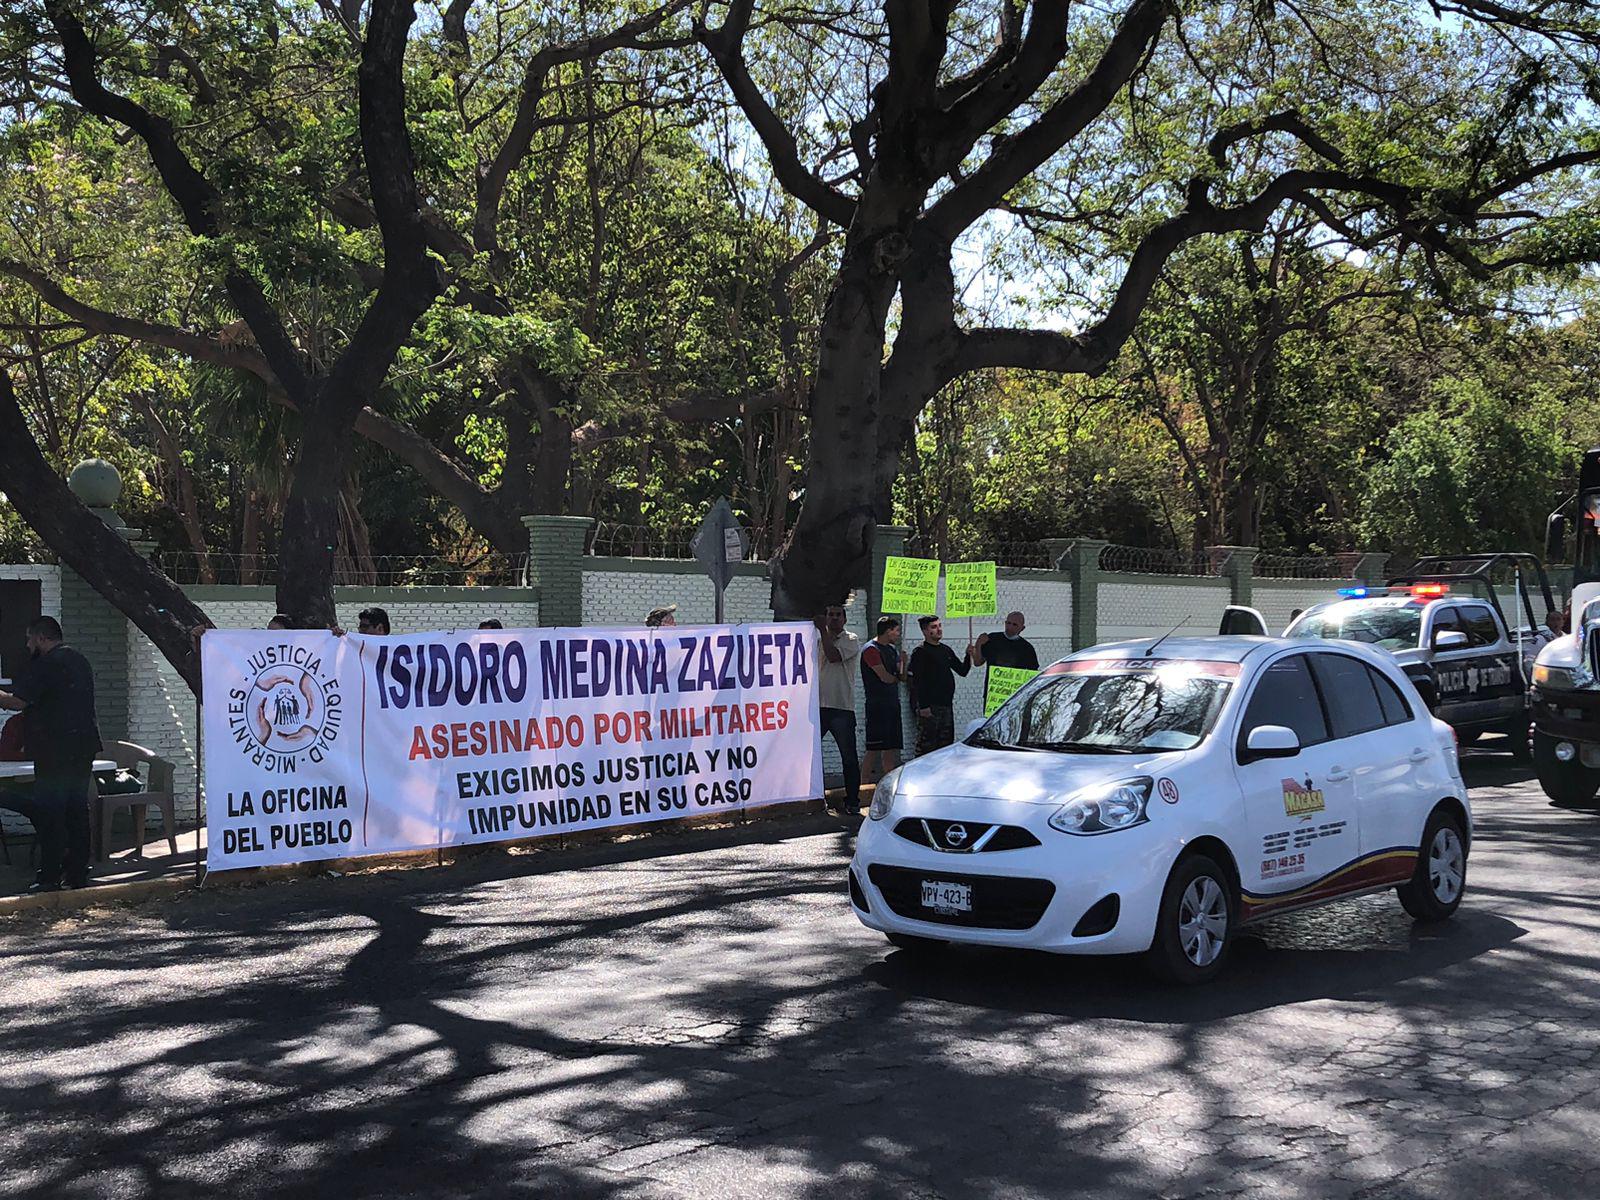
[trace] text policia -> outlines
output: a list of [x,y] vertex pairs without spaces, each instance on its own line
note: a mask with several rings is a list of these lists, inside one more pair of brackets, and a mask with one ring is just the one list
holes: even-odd
[[[212,807],[213,842],[229,865],[247,865],[435,846],[606,826],[816,795],[820,789],[813,632],[804,624],[778,624],[651,631],[556,630],[334,639],[329,635],[297,634],[266,646],[256,634],[207,635],[206,679],[229,678],[227,727],[234,754],[207,756],[207,788],[226,802]],[[208,736],[216,735],[207,707]]]

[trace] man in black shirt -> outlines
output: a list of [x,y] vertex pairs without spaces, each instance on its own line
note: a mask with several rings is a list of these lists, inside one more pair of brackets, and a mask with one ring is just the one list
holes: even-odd
[[1024,614],[1014,610],[1006,616],[1003,633],[981,634],[977,640],[972,658],[973,665],[987,665],[1009,668],[1039,670],[1039,660],[1035,646],[1021,635],[1026,626]]
[[39,838],[41,867],[33,891],[58,891],[64,879],[69,887],[86,885],[89,856],[89,800],[94,756],[102,747],[95,714],[92,668],[80,653],[64,645],[61,627],[53,617],[38,617],[27,626],[27,639],[30,661],[11,693],[0,692],[0,708],[22,711],[27,745],[35,766],[34,819]]
[[918,717],[917,751],[920,756],[954,742],[953,705],[956,675],[967,676],[973,647],[969,645],[967,656],[959,656],[942,641],[942,622],[938,617],[922,616],[919,621],[925,641],[910,654],[907,670],[911,704]]
[[[1036,649],[1031,642],[1021,636],[1026,624],[1024,614],[1018,610],[1007,614],[1002,633],[980,635],[971,654],[972,664],[1037,671],[1040,665]],[[985,676],[985,697],[989,680]]]

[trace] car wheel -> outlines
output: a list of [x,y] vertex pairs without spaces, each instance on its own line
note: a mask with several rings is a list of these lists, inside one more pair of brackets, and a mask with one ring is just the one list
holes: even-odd
[[1158,977],[1187,986],[1208,981],[1221,971],[1230,949],[1234,914],[1232,884],[1228,874],[1212,859],[1202,854],[1192,854],[1180,860],[1170,875],[1162,897],[1148,963]]
[[887,940],[894,946],[911,954],[923,955],[945,947],[948,943],[935,939],[899,933],[886,933]]
[[1600,789],[1600,771],[1583,765],[1576,756],[1572,761],[1563,761],[1556,756],[1555,749],[1559,739],[1535,729],[1533,741],[1533,761],[1540,786],[1547,796],[1557,804],[1579,806],[1588,804]]
[[1453,915],[1463,899],[1466,881],[1467,846],[1464,832],[1457,817],[1440,808],[1430,816],[1424,831],[1415,871],[1411,880],[1396,889],[1403,907],[1414,919],[1424,922],[1443,921]]

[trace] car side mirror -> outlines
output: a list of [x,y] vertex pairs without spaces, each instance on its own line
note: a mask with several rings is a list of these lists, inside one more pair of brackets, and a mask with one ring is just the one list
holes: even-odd
[[1245,743],[1244,762],[1277,758],[1290,758],[1298,755],[1301,748],[1297,733],[1288,727],[1276,725],[1261,725],[1250,730]]
[[1432,647],[1436,650],[1449,650],[1465,648],[1469,642],[1467,634],[1460,630],[1445,629],[1434,632]]
[[986,718],[979,717],[969,721],[966,726],[962,736],[963,741],[969,738],[986,723]]

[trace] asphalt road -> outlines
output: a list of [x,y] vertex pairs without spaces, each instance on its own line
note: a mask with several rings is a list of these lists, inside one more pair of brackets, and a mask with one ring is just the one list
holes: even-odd
[[1524,777],[1486,756],[1469,767],[1480,826],[1464,909],[1446,928],[1418,934],[1390,895],[1278,920],[1239,945],[1230,973],[1204,991],[1160,990],[1130,963],[960,951],[932,966],[912,960],[854,922],[841,887],[850,835],[820,818],[559,855],[497,856],[461,867],[263,886],[70,919],[0,920],[0,1196],[96,1196],[851,1196],[1451,1198],[1589,1197],[1600,1194],[1600,881],[1600,814],[1555,811]]

